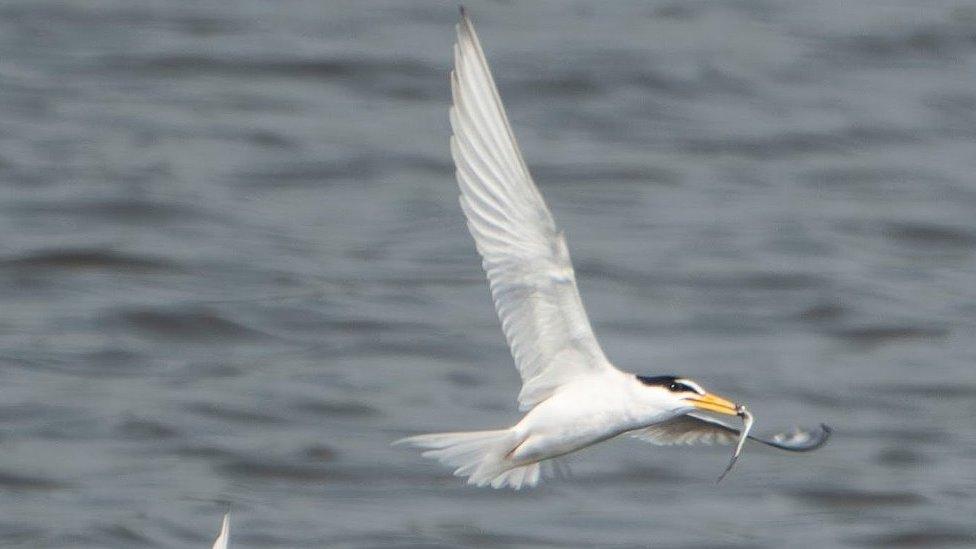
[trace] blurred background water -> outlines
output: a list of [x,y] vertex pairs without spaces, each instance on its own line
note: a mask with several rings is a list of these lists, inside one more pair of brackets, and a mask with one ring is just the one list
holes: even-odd
[[480,264],[463,224],[447,144],[448,80],[456,5],[442,2],[22,0],[0,6],[0,546],[73,548],[210,546],[223,511],[232,510],[234,547],[970,547],[976,545],[976,180],[976,4],[959,1],[712,1],[469,3],[528,162],[571,246],[585,303],[607,353],[621,368],[646,373],[681,373],[751,406],[760,431],[825,421],[835,428],[835,440],[817,453],[796,457],[752,447],[722,486],[713,482],[727,461],[727,448],[659,448],[624,439],[589,450],[573,462],[574,477],[522,493],[473,490],[415,452],[388,447],[391,440],[418,432],[499,427],[513,423],[519,381],[491,307]]

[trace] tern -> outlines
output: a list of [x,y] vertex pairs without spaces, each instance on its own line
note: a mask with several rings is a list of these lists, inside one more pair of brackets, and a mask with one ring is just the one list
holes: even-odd
[[[685,377],[672,375],[638,375],[620,370],[610,363],[597,341],[580,298],[566,240],[556,224],[523,159],[478,38],[462,7],[454,51],[455,68],[450,76],[453,100],[449,118],[453,133],[450,142],[462,208],[489,281],[490,293],[523,384],[517,401],[524,418],[508,429],[418,435],[397,441],[423,449],[423,455],[451,467],[471,485],[516,488],[536,486],[543,477],[562,470],[555,459],[625,433],[658,445],[738,442],[725,474],[731,469],[747,438],[784,450],[802,452],[818,448],[826,442],[831,430],[825,425],[814,431],[797,430],[766,439],[749,435],[753,417],[744,406],[706,391],[699,383]],[[742,431],[704,413],[743,417]]]

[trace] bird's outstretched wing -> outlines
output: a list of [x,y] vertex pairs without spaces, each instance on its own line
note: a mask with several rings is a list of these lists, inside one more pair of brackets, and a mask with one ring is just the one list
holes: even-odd
[[460,201],[488,277],[492,296],[504,332],[523,382],[519,398],[520,409],[526,410],[548,397],[560,385],[581,375],[612,369],[593,333],[579,295],[569,254],[563,234],[557,227],[523,160],[474,28],[462,9],[455,48],[455,69],[451,75],[453,106],[449,112],[452,129],[451,149],[461,193]]
[[[717,420],[694,414],[687,414],[649,427],[628,432],[633,437],[658,445],[697,444],[731,444],[738,440],[740,431]],[[821,424],[818,430],[807,430],[795,429],[790,432],[777,434],[769,438],[749,435],[749,439],[783,450],[798,452],[812,451],[824,445],[829,438],[832,431],[827,425]]]
[[229,537],[229,513],[226,513],[223,518],[218,538],[215,541],[212,549],[228,549]]

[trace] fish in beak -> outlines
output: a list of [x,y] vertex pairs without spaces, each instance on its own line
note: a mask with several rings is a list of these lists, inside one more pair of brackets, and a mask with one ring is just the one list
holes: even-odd
[[728,400],[710,393],[686,398],[694,406],[699,409],[720,414],[738,416],[743,420],[743,427],[739,433],[739,439],[734,449],[730,460],[726,468],[718,479],[718,483],[730,472],[740,455],[753,423],[753,417],[744,405],[736,404]]

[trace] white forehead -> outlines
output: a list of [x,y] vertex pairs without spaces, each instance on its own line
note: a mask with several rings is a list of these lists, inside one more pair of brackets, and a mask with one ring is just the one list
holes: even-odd
[[689,387],[693,390],[700,395],[705,395],[706,393],[700,385],[695,382],[688,379],[683,378],[679,378],[674,381],[684,384]]

